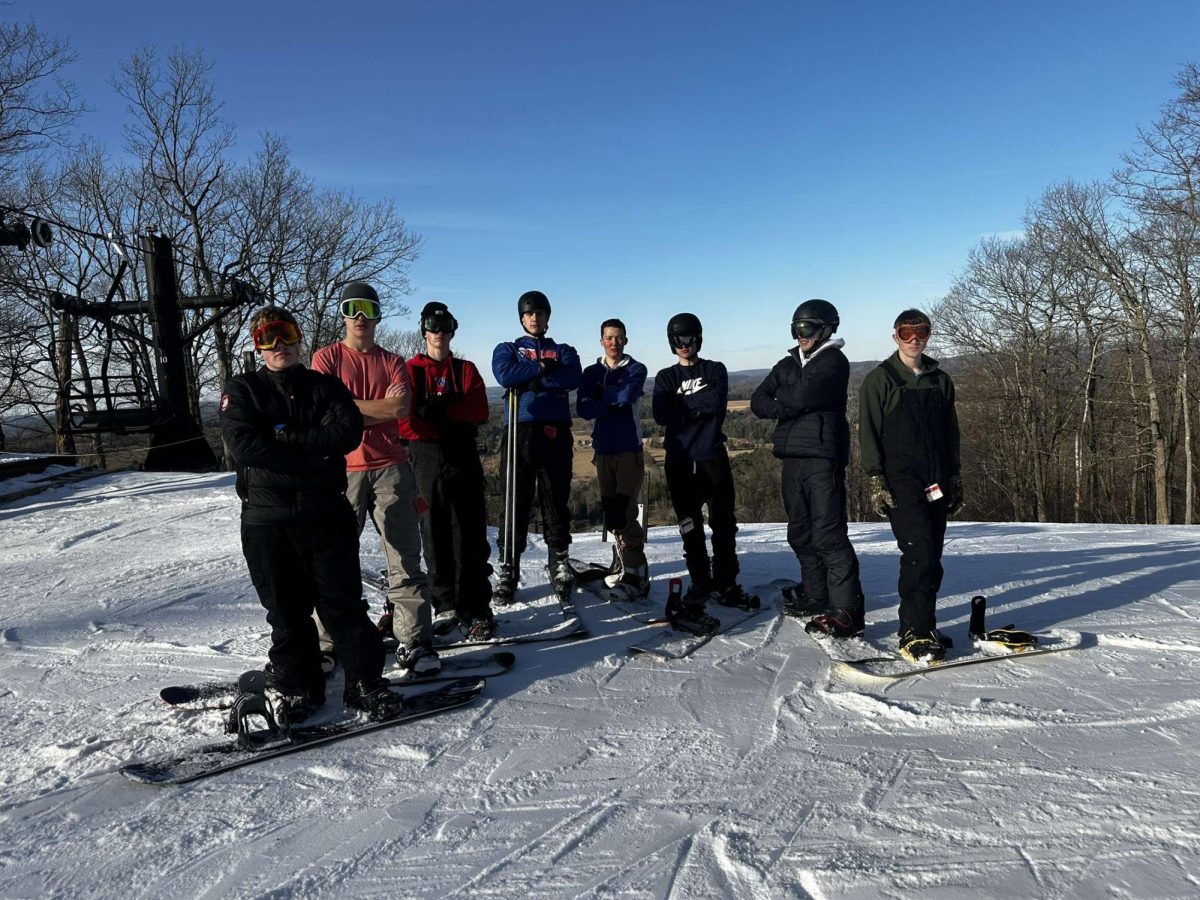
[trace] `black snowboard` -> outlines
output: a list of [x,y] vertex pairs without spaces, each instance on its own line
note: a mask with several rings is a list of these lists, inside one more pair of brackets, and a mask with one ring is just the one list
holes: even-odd
[[130,762],[120,768],[121,774],[132,781],[152,785],[182,784],[241,767],[357,735],[397,726],[469,704],[481,693],[487,683],[484,678],[461,678],[441,684],[429,691],[405,697],[405,708],[398,716],[381,722],[370,721],[361,716],[321,725],[293,728],[289,737],[272,740],[249,750],[234,737],[147,759]]

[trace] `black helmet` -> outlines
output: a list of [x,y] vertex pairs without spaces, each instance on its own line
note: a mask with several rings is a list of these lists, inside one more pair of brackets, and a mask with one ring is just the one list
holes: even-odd
[[678,339],[691,337],[696,339],[696,349],[699,350],[702,343],[703,331],[702,325],[698,317],[690,313],[681,313],[672,317],[667,324],[667,335],[669,344],[673,350],[683,346]]
[[438,301],[431,301],[425,305],[421,312],[420,321],[420,327],[422,334],[433,331],[447,332],[452,336],[456,333],[458,325],[457,321],[449,311],[445,303]]
[[[820,336],[820,340],[826,340],[836,331],[840,321],[837,309],[828,301],[821,299],[811,299],[797,306],[792,317],[791,329],[793,338]],[[799,334],[803,330],[809,330],[810,334]],[[814,334],[812,326],[816,326]],[[802,326],[808,324],[807,329]]]
[[359,299],[367,299],[379,304],[379,298],[375,289],[370,285],[364,282],[351,282],[344,287],[341,293],[340,300]]
[[519,317],[527,313],[544,310],[549,317],[551,310],[551,306],[549,301],[545,294],[540,291],[526,291],[519,297],[517,307]]

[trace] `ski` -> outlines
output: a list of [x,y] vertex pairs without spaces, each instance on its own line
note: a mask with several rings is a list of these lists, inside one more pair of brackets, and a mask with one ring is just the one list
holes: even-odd
[[[503,646],[588,638],[590,634],[580,617],[569,595],[565,598],[556,591],[555,595],[564,619],[563,623],[523,633],[507,634],[499,633],[493,638],[482,641],[467,641],[461,627],[457,622],[444,633],[434,635],[433,648],[439,651],[451,649]],[[386,586],[380,583],[381,579],[363,572],[363,584],[378,590],[385,590]],[[398,642],[390,633],[390,622],[384,640],[385,652],[394,653],[398,647]],[[495,619],[499,629],[512,621],[498,614]],[[519,604],[513,604],[498,611],[516,610]]]
[[487,682],[482,678],[460,678],[443,684],[429,691],[405,697],[405,709],[393,718],[378,722],[359,717],[306,727],[302,725],[293,728],[288,736],[263,734],[261,744],[249,748],[235,737],[128,763],[120,767],[121,774],[133,782],[154,785],[171,785],[187,783],[241,767],[351,737],[401,725],[469,704],[479,696]]
[[[419,677],[403,674],[389,676],[389,682],[395,686],[410,686],[449,681],[469,676],[480,677],[493,677],[503,674],[512,668],[516,661],[516,655],[505,650],[481,656],[443,657],[441,671],[431,676]],[[238,683],[230,681],[211,681],[193,684],[165,686],[159,693],[159,699],[177,709],[196,711],[230,709],[238,694]]]
[[[649,657],[669,662],[685,659],[706,645],[716,637],[727,634],[747,622],[774,610],[770,603],[762,603],[758,608],[746,609],[727,607],[712,602],[707,604],[706,612],[719,619],[721,624],[714,631],[701,635],[680,630],[667,625],[663,629],[652,633],[642,640],[628,647],[627,652],[632,655]],[[770,586],[764,586],[768,591]]]

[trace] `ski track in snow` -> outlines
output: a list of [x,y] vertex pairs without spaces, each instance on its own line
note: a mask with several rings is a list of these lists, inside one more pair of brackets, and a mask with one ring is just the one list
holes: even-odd
[[[894,682],[847,677],[789,620],[763,614],[675,664],[629,657],[624,648],[659,626],[641,626],[587,593],[575,600],[593,635],[588,640],[516,646],[517,667],[492,681],[477,704],[441,716],[242,769],[177,789],[128,784],[115,770],[126,760],[212,739],[221,732],[220,713],[173,711],[155,699],[161,685],[233,678],[264,659],[269,634],[241,559],[232,476],[121,474],[71,484],[0,507],[0,585],[0,896],[7,897],[582,897],[605,898],[1012,896],[1185,897],[1200,893],[1200,698],[1200,559],[1197,528],[951,523],[939,623],[964,641],[970,595],[988,594],[992,623],[1079,630],[1086,638],[1080,650],[925,674]],[[895,629],[897,551],[887,526],[854,523],[872,628]],[[744,585],[798,576],[782,525],[749,525],[738,535]],[[503,613],[515,623],[561,621],[536,564],[545,547],[533,540],[521,596],[536,602]],[[656,577],[683,573],[675,529],[651,529],[647,549]],[[578,535],[573,556],[600,561],[608,554],[595,535]],[[381,562],[373,533],[362,545],[365,568]]]

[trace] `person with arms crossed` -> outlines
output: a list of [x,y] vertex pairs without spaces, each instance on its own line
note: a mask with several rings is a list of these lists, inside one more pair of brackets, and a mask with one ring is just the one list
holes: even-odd
[[383,312],[376,290],[368,284],[354,281],[343,289],[339,308],[345,324],[344,340],[318,350],[312,359],[313,370],[338,377],[349,389],[365,421],[360,444],[347,456],[348,482],[347,496],[355,511],[360,532],[370,512],[387,560],[388,587],[387,598],[392,614],[391,628],[399,644],[396,655],[399,666],[418,675],[430,675],[440,670],[440,661],[432,646],[432,619],[428,580],[421,566],[421,542],[415,481],[398,421],[408,415],[411,403],[411,384],[404,358],[376,344],[375,333]]
[[536,484],[539,494],[550,576],[557,592],[569,591],[573,581],[569,560],[571,514],[569,506],[573,451],[569,394],[580,385],[582,371],[576,349],[546,337],[551,311],[549,300],[541,291],[527,291],[518,298],[517,309],[524,333],[515,340],[496,345],[492,361],[493,375],[515,401],[506,407],[506,425],[512,425],[511,414],[516,408],[515,452],[506,440],[501,455],[501,466],[506,475],[508,501],[500,534],[501,561],[499,583],[493,597],[497,606],[513,603],[518,582],[520,556],[526,547],[529,515]]
[[751,396],[751,409],[758,418],[778,420],[773,435],[774,455],[782,460],[781,489],[788,520],[788,541],[801,566],[802,582],[798,589],[785,589],[783,612],[793,616],[815,616],[805,627],[839,638],[861,634],[864,626],[864,599],[860,583],[858,559],[848,537],[845,475],[850,453],[849,427],[846,416],[849,363],[842,350],[845,342],[833,336],[841,322],[836,308],[824,299],[811,299],[799,305],[793,313],[790,331],[797,345],[777,364]]
[[468,641],[486,641],[496,634],[491,608],[490,549],[487,536],[485,480],[477,443],[478,426],[488,420],[488,404],[484,383],[474,363],[454,357],[450,345],[459,325],[444,303],[428,302],[420,314],[420,328],[427,349],[407,359],[407,368],[412,384],[412,414],[401,421],[401,434],[409,440],[409,451],[416,484],[426,567],[437,621],[448,616],[466,629]]
[[220,399],[221,429],[236,462],[236,489],[241,502],[241,541],[251,577],[272,631],[266,687],[278,721],[301,722],[325,702],[325,687],[314,610],[325,624],[345,672],[344,703],[381,719],[400,713],[403,704],[382,676],[384,653],[381,636],[370,620],[360,580],[358,529],[354,513],[346,498],[346,455],[361,439],[362,417],[349,392],[339,380],[306,368],[299,362],[302,336],[294,316],[279,307],[264,307],[249,320],[253,339],[264,365],[258,371],[233,377]]
[[646,367],[623,351],[628,341],[624,324],[618,319],[609,319],[602,323],[600,342],[605,355],[584,371],[577,395],[577,412],[581,418],[593,421],[592,440],[605,527],[615,537],[619,570],[608,575],[605,580],[608,588],[634,599],[647,597],[650,586],[649,570],[644,548],[644,533],[638,519],[638,503],[645,474],[640,418],[641,400],[647,375]]
[[[656,374],[652,404],[654,420],[664,427],[665,471],[667,485],[683,541],[684,557],[692,583],[679,601],[669,600],[666,613],[674,626],[703,634],[716,628],[720,622],[705,611],[709,597],[723,605],[749,609],[758,606],[757,598],[748,595],[736,581],[740,568],[736,553],[735,487],[722,428],[727,413],[728,377],[725,364],[699,357],[703,336],[702,322],[692,313],[681,313],[668,320],[667,339],[678,362]],[[713,548],[711,563],[706,543],[702,508],[707,503]]]

